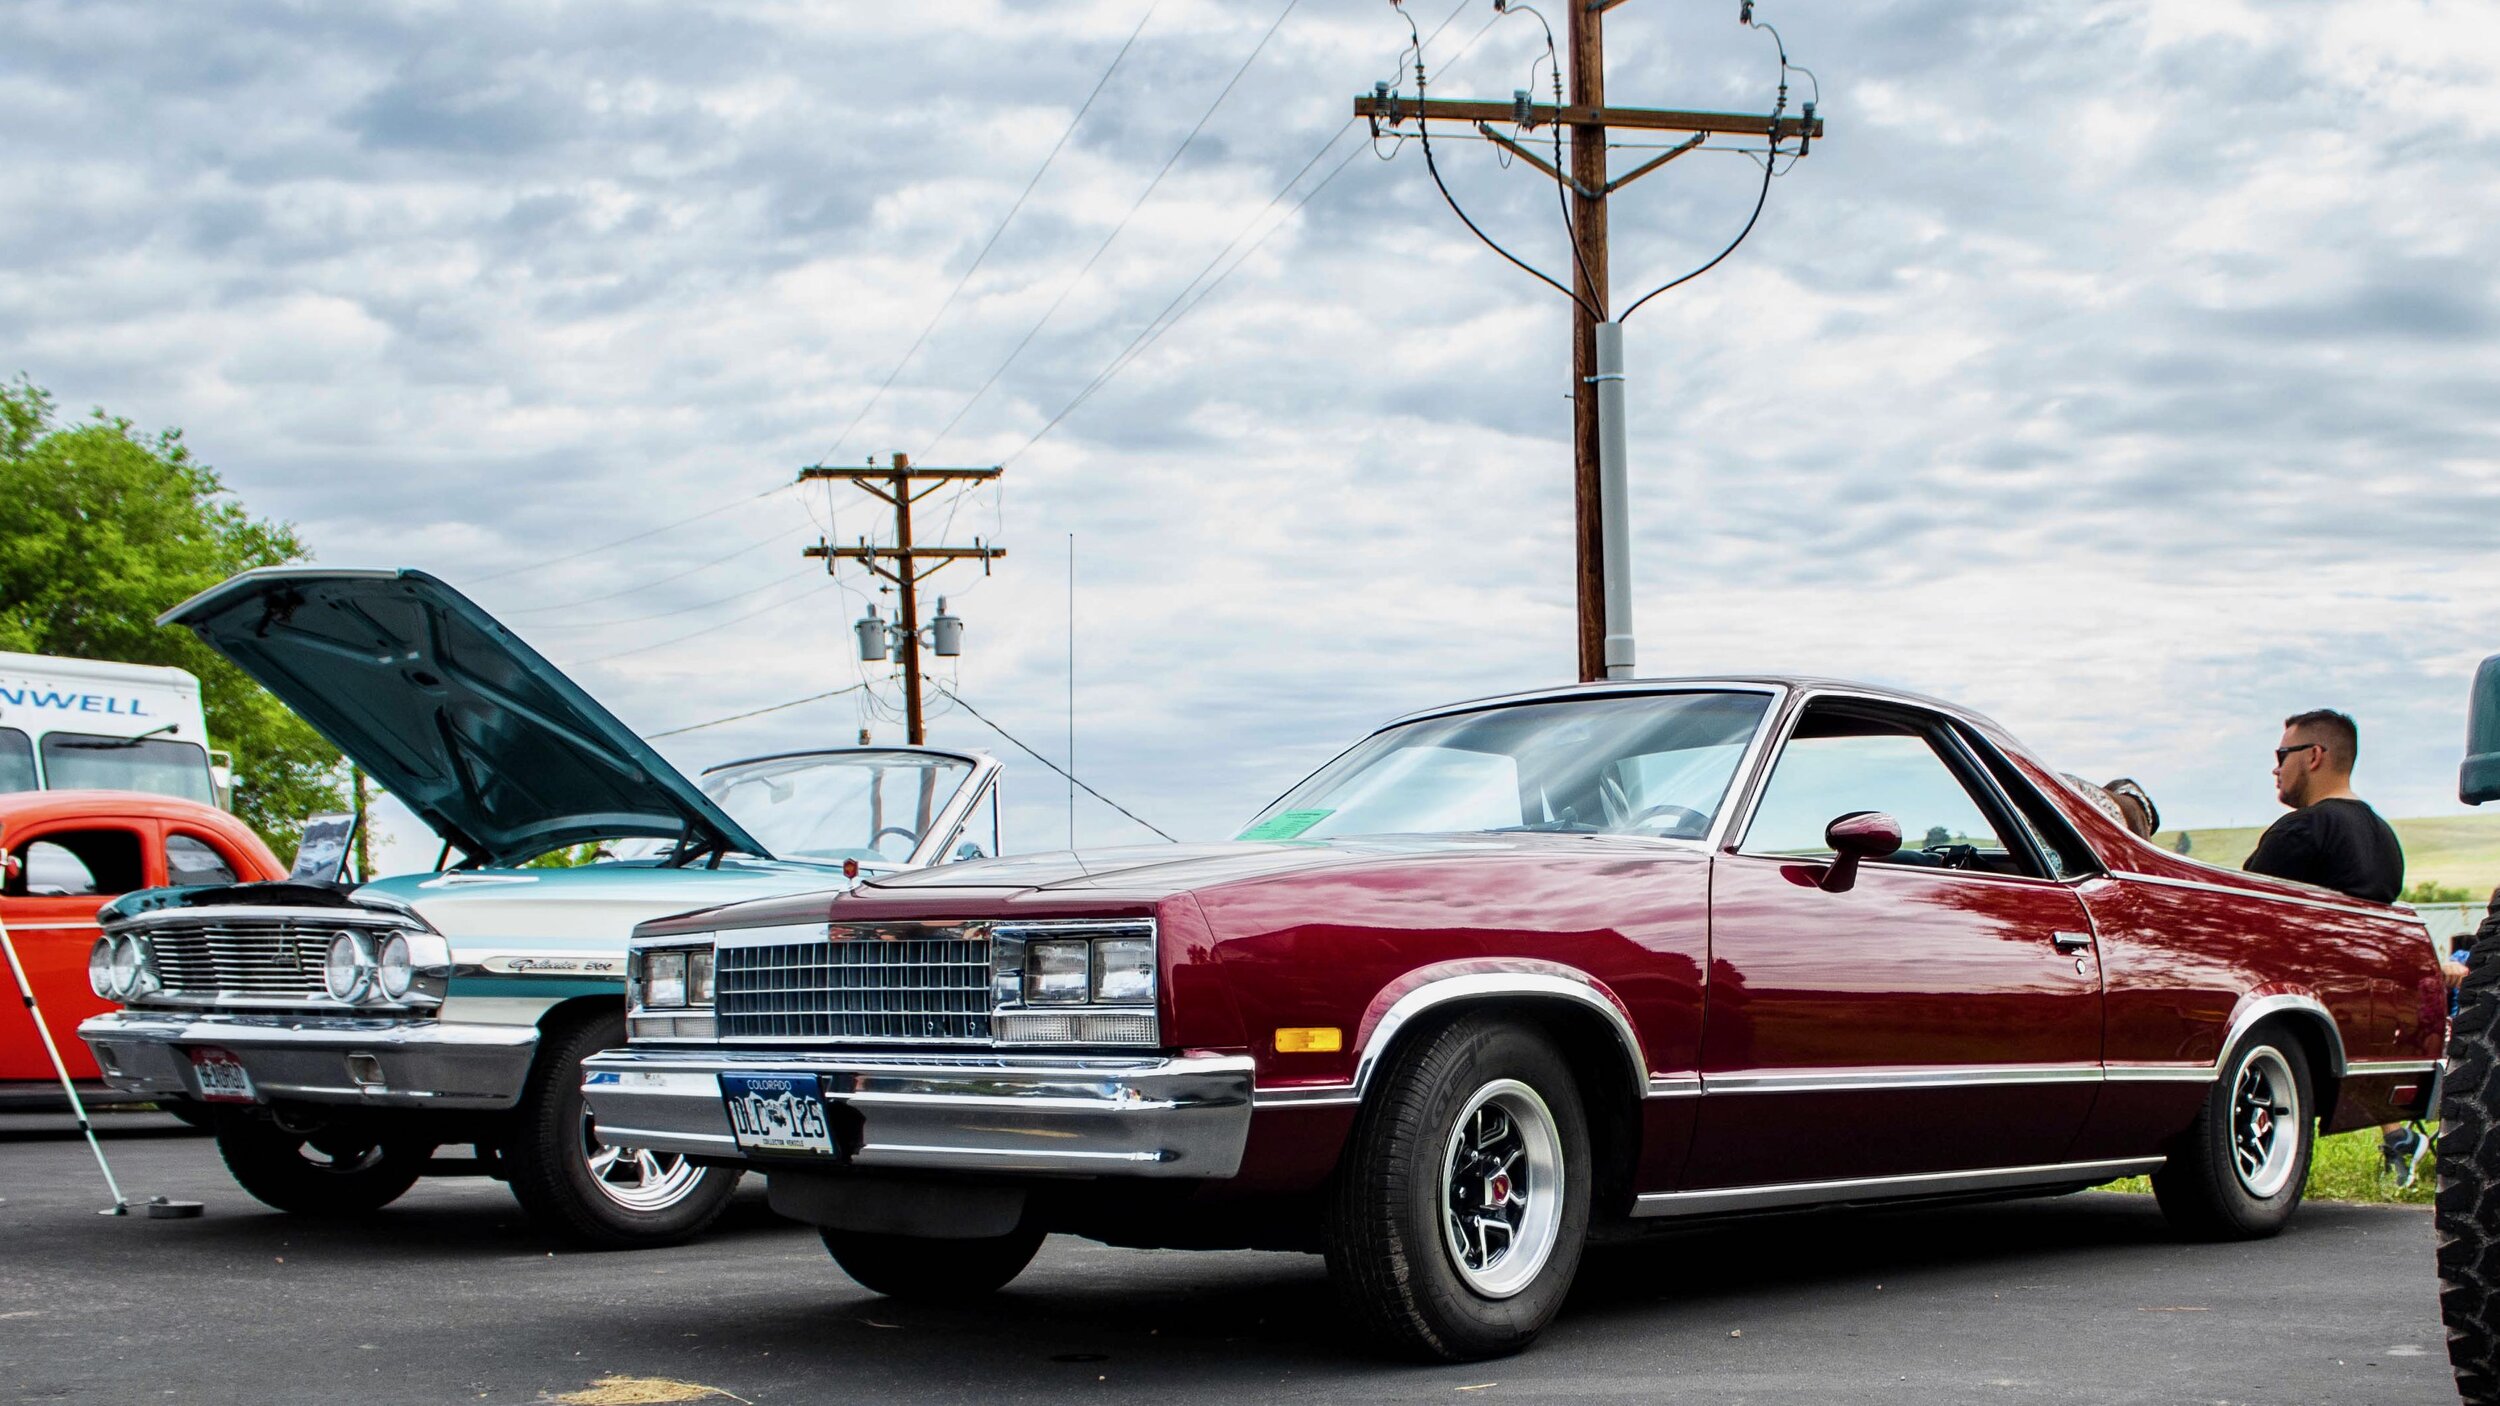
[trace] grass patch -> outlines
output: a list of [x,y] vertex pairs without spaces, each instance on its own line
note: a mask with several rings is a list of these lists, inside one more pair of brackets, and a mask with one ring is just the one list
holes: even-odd
[[[2486,899],[2500,879],[2500,816],[2487,814],[2395,819],[2388,821],[2397,833],[2406,858],[2406,884],[2428,881],[2465,888],[2475,902]],[[2253,850],[2264,826],[2188,830],[2190,857],[2230,869],[2239,869]],[[2153,842],[2176,851],[2181,832],[2165,829]]]
[[[2428,1205],[2434,1201],[2436,1178],[2430,1160],[2425,1158],[2420,1175],[2411,1187],[2399,1187],[2383,1169],[2379,1130],[2367,1129],[2324,1137],[2316,1143],[2304,1196],[2307,1200]],[[2152,1188],[2148,1177],[2133,1177],[2108,1184],[2103,1190],[2149,1194]]]

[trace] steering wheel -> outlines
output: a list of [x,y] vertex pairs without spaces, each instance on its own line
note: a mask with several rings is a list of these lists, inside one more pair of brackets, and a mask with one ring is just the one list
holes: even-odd
[[1669,817],[1672,821],[1661,834],[1676,838],[1701,838],[1707,834],[1711,819],[1709,815],[1684,806],[1669,804],[1653,805],[1632,818],[1630,824],[1640,826],[1657,817]]
[[[918,832],[898,826],[888,826],[879,830],[872,837],[869,848],[878,850],[882,853],[880,843],[887,835],[898,835],[906,841],[908,846],[916,847],[919,840]],[[907,848],[906,855],[910,852]]]

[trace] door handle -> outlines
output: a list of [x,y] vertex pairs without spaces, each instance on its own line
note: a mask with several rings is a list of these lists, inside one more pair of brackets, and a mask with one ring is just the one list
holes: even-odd
[[2094,941],[2089,933],[2065,931],[2052,932],[2052,941],[2055,947],[2062,952],[2076,952],[2089,949]]

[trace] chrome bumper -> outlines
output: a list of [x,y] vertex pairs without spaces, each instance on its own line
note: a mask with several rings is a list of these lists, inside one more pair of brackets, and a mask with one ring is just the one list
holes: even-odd
[[599,1053],[585,1062],[585,1092],[600,1140],[617,1145],[747,1160],[760,1170],[820,1168],[832,1159],[773,1153],[749,1156],[732,1132],[718,1077],[723,1072],[814,1075],[827,1108],[841,1123],[857,1119],[845,1163],[864,1168],[1155,1178],[1224,1178],[1240,1167],[1250,1121],[1252,1065],[1248,1057],[1102,1058],[1024,1056],[886,1057],[756,1051],[629,1049]]
[[90,1017],[78,1029],[114,1088],[151,1096],[198,1098],[200,1093],[188,1050],[207,1045],[231,1052],[245,1068],[260,1103],[280,1099],[363,1106],[495,1110],[517,1103],[533,1058],[538,1032],[535,1027],[310,1015],[262,1015],[127,1010]]

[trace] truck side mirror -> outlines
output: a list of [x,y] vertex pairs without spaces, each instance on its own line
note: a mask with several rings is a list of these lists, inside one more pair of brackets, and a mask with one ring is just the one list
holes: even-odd
[[1819,884],[1827,892],[1845,892],[1854,886],[1861,861],[1886,857],[1901,849],[1904,834],[1898,821],[1886,813],[1868,811],[1846,813],[1827,825],[1825,840],[1836,856]]
[[2493,655],[2479,665],[2469,709],[2468,753],[2460,772],[2460,800],[2477,805],[2500,800],[2500,655]]

